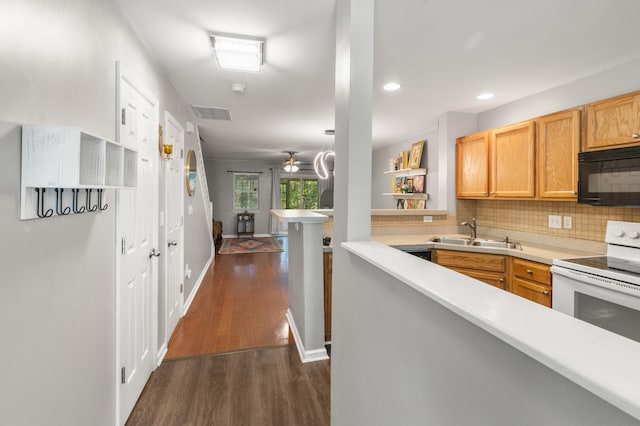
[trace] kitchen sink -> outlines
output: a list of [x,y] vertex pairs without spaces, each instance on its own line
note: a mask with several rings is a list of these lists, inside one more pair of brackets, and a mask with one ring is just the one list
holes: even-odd
[[513,242],[497,241],[476,241],[478,240],[474,241],[469,245],[475,246],[495,248],[505,248],[512,249],[516,248],[517,244]]
[[494,248],[504,248],[513,249],[518,248],[519,243],[507,241],[500,241],[480,239],[476,239],[457,237],[451,237],[441,236],[439,237],[435,237],[430,240],[430,242],[446,244],[481,247]]
[[442,237],[436,237],[429,240],[432,242],[440,243],[444,244],[465,245],[471,245],[473,241],[469,238],[462,238]]

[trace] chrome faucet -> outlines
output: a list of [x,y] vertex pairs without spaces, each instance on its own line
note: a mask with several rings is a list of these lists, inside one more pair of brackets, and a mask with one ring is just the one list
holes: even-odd
[[470,238],[473,240],[475,240],[477,235],[476,234],[476,220],[477,219],[473,218],[471,219],[471,223],[465,222],[461,222],[460,225],[463,226],[469,226],[470,230]]

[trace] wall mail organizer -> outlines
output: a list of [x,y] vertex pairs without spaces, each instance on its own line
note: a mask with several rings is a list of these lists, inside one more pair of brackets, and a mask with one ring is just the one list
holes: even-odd
[[41,126],[23,126],[22,133],[21,220],[102,211],[107,209],[105,189],[128,189],[136,187],[137,173],[137,152],[121,145],[89,134],[77,128],[71,127]]

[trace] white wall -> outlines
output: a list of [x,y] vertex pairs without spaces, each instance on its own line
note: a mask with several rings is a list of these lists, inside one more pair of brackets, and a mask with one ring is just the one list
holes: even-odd
[[[19,133],[15,128],[0,133],[3,154],[0,158],[0,229],[4,243],[0,251],[0,338],[4,344],[0,367],[0,415],[4,424],[88,425],[114,425],[115,387],[115,224],[114,191],[106,193],[110,208],[104,212],[26,221],[19,221],[20,155]],[[160,111],[167,109],[182,123],[189,118],[188,109],[159,69],[123,16],[110,0],[29,1],[0,1],[0,120],[22,123],[78,126],[92,133],[115,140],[116,118],[116,60],[125,63],[160,100]],[[208,254],[197,236],[206,229],[206,224],[187,220],[185,225],[186,259],[197,278]],[[187,137],[186,148],[195,146],[195,141]],[[197,213],[202,204],[194,203]]]
[[478,115],[478,130],[484,130],[537,117],[599,100],[633,91],[640,90],[640,59],[636,59],[623,64],[557,87],[510,103]]
[[[406,273],[385,266],[385,271],[350,253],[344,264],[343,279],[338,286],[334,285],[332,369],[332,425],[489,425],[493,426],[540,425],[586,426],[591,425],[639,425],[637,420],[426,296],[416,291],[395,277]],[[375,249],[376,256],[411,269],[422,277],[437,276],[454,286],[457,281],[472,280],[455,272],[416,258],[400,260],[411,256],[387,247]],[[435,294],[449,303],[450,294]],[[500,291],[487,286],[486,291]]]

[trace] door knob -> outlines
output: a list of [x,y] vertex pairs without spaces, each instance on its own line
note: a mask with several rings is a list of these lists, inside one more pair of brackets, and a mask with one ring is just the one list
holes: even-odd
[[178,244],[178,242],[174,240],[170,240],[168,241],[168,245],[169,247],[173,246],[177,246]]
[[149,254],[149,258],[155,257],[159,257],[161,254],[161,252],[156,250],[155,248],[154,248],[150,250]]

